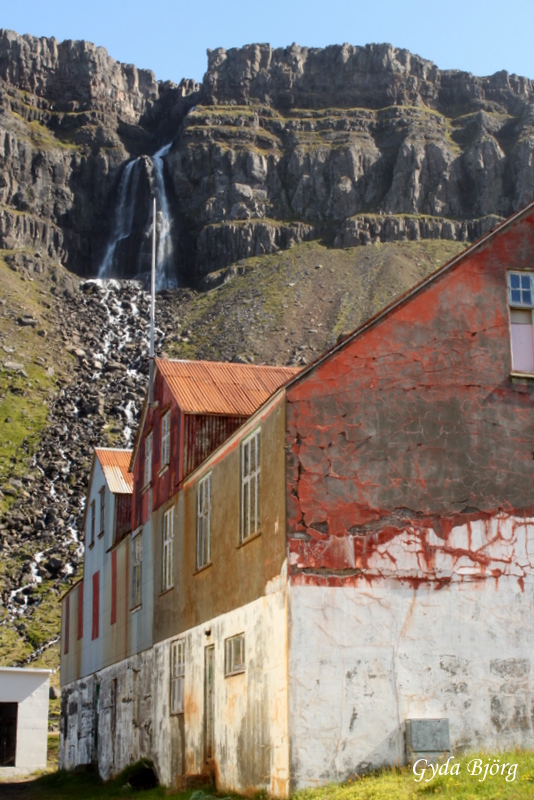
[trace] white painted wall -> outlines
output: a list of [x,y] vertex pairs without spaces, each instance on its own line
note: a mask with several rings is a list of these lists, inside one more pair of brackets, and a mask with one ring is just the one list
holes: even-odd
[[10,703],[14,702],[18,703],[17,740],[15,767],[30,770],[45,768],[47,759],[48,712],[49,694],[49,670],[37,670],[0,667],[0,702]]
[[[405,531],[368,561],[374,579],[345,587],[291,586],[289,590],[290,626],[289,665],[289,722],[292,789],[343,780],[356,771],[404,761],[404,723],[407,718],[448,717],[453,749],[482,747],[496,749],[532,745],[534,730],[534,617],[532,600],[534,588],[534,521],[502,518],[470,524],[468,548],[465,526],[453,529],[447,541],[450,553],[436,551],[433,570],[422,565],[414,531]],[[427,582],[411,584],[398,578],[422,577],[426,569]],[[434,575],[451,580],[448,584],[430,583]],[[437,544],[443,548],[445,543],[432,532]],[[394,553],[396,565],[387,556]],[[503,574],[495,578],[497,566]]]

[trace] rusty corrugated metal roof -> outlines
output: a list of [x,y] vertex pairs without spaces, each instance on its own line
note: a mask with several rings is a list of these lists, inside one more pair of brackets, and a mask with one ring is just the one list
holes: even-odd
[[95,454],[101,465],[106,481],[111,492],[119,494],[131,494],[133,490],[133,475],[128,472],[132,451],[130,450],[103,448],[95,448]]
[[276,390],[299,372],[298,368],[200,361],[156,359],[157,368],[162,375],[178,404],[184,413],[197,414],[214,414],[238,416],[249,416],[267,400]]

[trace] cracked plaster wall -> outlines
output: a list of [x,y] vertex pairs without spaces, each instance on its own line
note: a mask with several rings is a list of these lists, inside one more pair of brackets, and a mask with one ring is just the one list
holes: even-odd
[[[171,646],[172,639],[154,645],[154,759],[160,779],[166,786],[179,785],[183,777],[202,774],[213,768],[219,791],[244,793],[263,789],[276,796],[288,796],[287,673],[287,624],[285,575],[268,583],[264,597],[199,625],[183,634],[186,641],[186,671],[184,685],[184,714],[174,715],[169,714]],[[214,645],[214,744],[213,765],[207,766],[205,758],[205,649]],[[241,633],[245,636],[245,672],[225,678],[225,639]]]

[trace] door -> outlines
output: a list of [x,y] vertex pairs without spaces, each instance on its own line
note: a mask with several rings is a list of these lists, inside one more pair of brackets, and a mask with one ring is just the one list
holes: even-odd
[[4,767],[15,766],[17,731],[18,703],[0,703],[0,767]]
[[214,728],[214,646],[211,645],[205,648],[205,744],[205,755],[206,761],[213,758]]

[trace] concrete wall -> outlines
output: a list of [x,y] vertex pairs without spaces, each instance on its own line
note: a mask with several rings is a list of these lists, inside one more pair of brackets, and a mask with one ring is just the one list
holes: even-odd
[[59,769],[72,769],[79,765],[97,762],[102,778],[108,779],[129,765],[144,757],[152,758],[152,708],[153,662],[152,649],[111,666],[85,678],[64,686],[62,690],[62,706]]
[[48,714],[49,692],[49,670],[38,670],[10,668],[0,668],[0,703],[18,703],[17,740],[15,762],[15,768],[34,770],[46,767],[47,755]]
[[409,527],[371,555],[368,573],[340,587],[292,585],[290,589],[289,724],[291,747],[291,789],[346,779],[351,773],[404,761],[404,723],[407,718],[442,717],[449,718],[452,749],[532,747],[534,731],[534,619],[531,606],[534,587],[534,518],[500,517],[451,529],[448,543],[458,546],[470,538],[472,552],[466,547],[463,555],[447,552],[442,539],[432,530],[426,531],[427,553],[433,547],[433,580],[429,580],[419,539]]
[[[170,715],[170,673],[171,639],[154,645],[154,757],[161,780],[167,785],[176,785],[181,777],[214,771],[218,789],[224,792],[247,792],[263,789],[276,796],[288,796],[287,674],[287,626],[285,576],[280,576],[267,585],[266,596],[185,632],[186,656],[184,714]],[[207,765],[205,757],[205,648],[214,644],[214,747],[213,762]],[[225,639],[241,633],[245,636],[245,672],[225,678]]]

